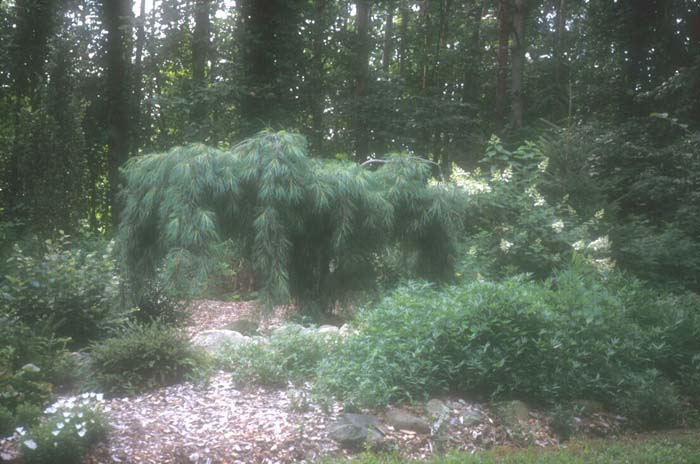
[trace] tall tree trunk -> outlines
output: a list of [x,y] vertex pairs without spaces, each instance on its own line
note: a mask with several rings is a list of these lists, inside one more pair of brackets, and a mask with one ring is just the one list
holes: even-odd
[[555,72],[555,80],[560,87],[566,83],[566,61],[564,55],[564,40],[567,9],[566,0],[560,0],[555,21],[555,41],[553,49]]
[[326,28],[324,19],[323,17],[327,0],[314,0],[314,20],[312,32],[312,61],[311,65],[309,98],[311,107],[312,127],[310,140],[312,149],[317,153],[322,154],[324,151],[323,143],[324,137],[323,115],[325,94],[325,87],[323,79],[324,75],[324,64],[322,52],[323,46],[323,36]]
[[357,72],[355,82],[356,111],[355,114],[355,151],[357,158],[361,160],[366,158],[369,153],[369,132],[364,110],[366,106],[366,99],[368,90],[369,74],[369,60],[371,48],[369,33],[370,7],[369,0],[358,0],[356,3],[356,21],[357,41],[356,68]]
[[430,53],[430,33],[431,27],[429,9],[429,0],[422,0],[420,8],[423,30],[423,47],[421,60],[420,81],[419,87],[422,95],[426,95],[429,84],[428,80],[429,68],[429,61],[428,57]]
[[394,2],[390,0],[387,3],[387,8],[385,24],[382,63],[382,69],[385,74],[388,73],[394,51],[393,40],[393,28],[394,6]]
[[196,138],[200,141],[206,141],[205,121],[207,116],[207,105],[200,92],[206,87],[206,66],[210,45],[210,26],[211,0],[196,0],[195,7],[195,26],[192,39],[192,79],[195,98],[192,108],[191,119],[191,123],[196,126]]
[[[37,108],[40,94],[37,90],[44,77],[45,64],[49,49],[49,39],[56,25],[56,0],[17,0],[15,4],[16,22],[12,46],[12,84],[14,88],[14,124],[15,139],[18,143],[21,121],[21,113],[25,98],[28,98],[31,110]],[[7,205],[12,209],[20,204],[25,193],[19,148],[13,145],[10,156],[7,201]]]
[[505,120],[505,115],[507,92],[507,82],[508,49],[512,20],[510,0],[499,0],[498,14],[499,32],[499,44],[497,58],[497,78],[496,87],[495,114],[498,125],[502,127]]
[[146,0],[140,0],[139,16],[137,26],[135,53],[134,76],[133,82],[134,88],[133,106],[132,143],[132,152],[137,154],[141,146],[141,137],[142,133],[141,126],[141,108],[143,97],[143,76],[144,72],[143,65],[143,52],[145,44],[145,25],[147,20],[146,15]]
[[513,27],[512,64],[511,72],[512,74],[511,95],[512,99],[512,123],[515,129],[523,128],[524,97],[523,92],[523,81],[525,54],[525,28],[526,0],[515,0],[514,4]]
[[462,97],[462,101],[466,103],[474,103],[478,100],[480,85],[478,81],[482,63],[481,27],[484,8],[482,0],[477,0],[469,14],[471,20],[474,24],[471,34],[466,39],[467,46],[464,48],[469,52],[471,60],[465,60],[464,79]]
[[131,0],[103,0],[103,22],[107,31],[107,46],[106,93],[108,113],[108,126],[107,130],[108,148],[108,175],[112,223],[116,228],[120,219],[120,206],[118,202],[118,193],[120,189],[120,167],[127,161],[129,153],[129,75],[128,68],[130,61],[130,51],[127,45],[127,39],[130,35],[129,18],[131,14],[132,6]]
[[410,10],[403,2],[400,7],[400,29],[399,36],[400,34],[399,63],[399,76],[405,81],[407,77],[406,74],[407,52],[408,48],[408,25],[410,18]]

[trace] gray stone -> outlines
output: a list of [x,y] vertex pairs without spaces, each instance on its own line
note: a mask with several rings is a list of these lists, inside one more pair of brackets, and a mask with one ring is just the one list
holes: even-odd
[[339,331],[338,327],[331,325],[321,325],[318,329],[318,333],[323,334],[337,334],[340,332]]
[[485,416],[482,412],[478,410],[473,409],[463,413],[460,417],[460,422],[462,426],[469,427],[474,427],[479,425],[484,422]]
[[431,426],[427,421],[404,410],[400,409],[394,409],[387,412],[386,417],[387,422],[396,429],[404,430],[408,430],[423,434],[429,434],[431,431]]
[[192,340],[192,344],[199,346],[212,353],[217,352],[226,346],[240,346],[251,342],[251,338],[243,335],[236,331],[219,329],[221,330],[211,330],[203,331],[195,335]]
[[526,421],[529,417],[529,408],[524,402],[517,400],[510,401],[506,401],[497,403],[494,405],[496,414],[506,426],[511,427],[519,425],[521,421]]
[[426,404],[425,408],[428,414],[432,417],[436,419],[449,414],[450,410],[444,402],[438,399],[430,399]]
[[380,429],[380,422],[376,417],[368,415],[348,413],[340,416],[338,420],[329,427],[328,437],[345,447],[354,448],[358,448],[367,445],[371,447],[375,447],[382,443],[384,435]]

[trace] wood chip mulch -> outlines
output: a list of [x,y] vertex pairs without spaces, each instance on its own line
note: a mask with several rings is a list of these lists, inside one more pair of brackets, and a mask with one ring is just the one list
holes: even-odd
[[[104,405],[112,428],[106,442],[100,444],[86,458],[83,464],[134,463],[155,464],[211,464],[311,462],[324,457],[349,457],[356,452],[344,449],[328,437],[328,429],[341,413],[341,404],[327,404],[323,407],[309,400],[309,385],[278,390],[268,390],[260,387],[236,385],[229,373],[217,372],[204,384],[185,383],[163,388],[137,396],[107,400]],[[526,434],[507,429],[496,422],[487,406],[455,398],[443,398],[449,410],[440,428],[429,435],[382,426],[387,447],[410,459],[420,459],[451,449],[474,451],[505,444],[547,446],[557,444],[557,439],[548,427],[545,416],[533,411],[528,421]],[[222,328],[237,320],[246,319],[259,322],[262,327],[277,324],[289,316],[291,309],[280,307],[262,317],[258,308],[251,302],[228,303],[201,299],[191,305],[190,335],[206,330]],[[605,434],[610,434],[618,428],[620,422],[612,416],[602,415],[585,423]],[[476,411],[484,418],[477,426],[465,426],[461,418]],[[16,456],[12,438],[0,440],[0,462],[4,452]],[[405,406],[407,410],[419,415],[426,415],[421,406]],[[383,411],[367,411],[385,422]]]

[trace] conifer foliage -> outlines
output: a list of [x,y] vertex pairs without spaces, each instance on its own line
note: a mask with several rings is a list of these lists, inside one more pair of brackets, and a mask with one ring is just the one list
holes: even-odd
[[253,265],[260,290],[269,303],[296,300],[314,301],[326,305],[349,285],[371,278],[371,262],[388,246],[397,246],[412,258],[418,275],[436,280],[449,279],[453,274],[453,244],[461,214],[459,193],[442,184],[430,183],[431,164],[420,158],[399,154],[389,155],[380,162],[362,165],[356,163],[315,159],[308,156],[305,137],[294,133],[263,131],[226,152],[198,144],[133,159],[125,166],[124,212],[120,227],[120,240],[124,265],[135,290],[161,269],[172,284],[202,281],[216,261],[215,246],[223,240],[237,240],[245,258]]

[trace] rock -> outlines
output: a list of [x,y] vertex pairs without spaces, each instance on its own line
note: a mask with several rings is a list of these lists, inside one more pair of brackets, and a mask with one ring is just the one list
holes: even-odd
[[339,331],[338,327],[330,325],[321,325],[318,329],[318,333],[321,334],[337,334],[340,332]]
[[236,331],[244,335],[250,336],[257,334],[259,330],[259,326],[257,322],[251,320],[245,319],[240,319],[235,321],[234,321],[227,325],[225,329]]
[[466,427],[474,427],[479,425],[485,421],[485,415],[480,410],[473,409],[463,413],[460,417],[460,424]]
[[293,323],[283,325],[275,326],[270,326],[270,336],[277,337],[286,335],[299,333],[300,334],[307,334],[312,332],[312,330],[299,324]]
[[444,402],[438,399],[430,399],[426,404],[425,408],[427,412],[431,417],[436,419],[448,414],[449,414],[450,410]]
[[586,415],[602,413],[604,412],[604,406],[601,402],[594,400],[579,399],[571,401],[571,405],[575,414],[581,414]]
[[339,417],[337,421],[329,427],[328,437],[345,447],[354,448],[359,448],[366,444],[373,448],[383,443],[384,435],[379,428],[380,423],[377,417],[363,414],[346,413]]
[[507,427],[513,427],[519,425],[521,421],[526,421],[529,417],[529,408],[524,402],[517,400],[510,401],[506,401],[497,403],[494,405],[496,414]]
[[413,431],[418,433],[427,434],[431,433],[431,427],[429,423],[422,418],[413,415],[405,410],[399,409],[393,409],[386,413],[386,421],[396,429]]
[[211,330],[203,331],[195,335],[192,340],[192,343],[203,348],[209,352],[214,353],[226,346],[240,346],[251,342],[250,337],[245,336],[236,331],[219,329],[221,330]]

